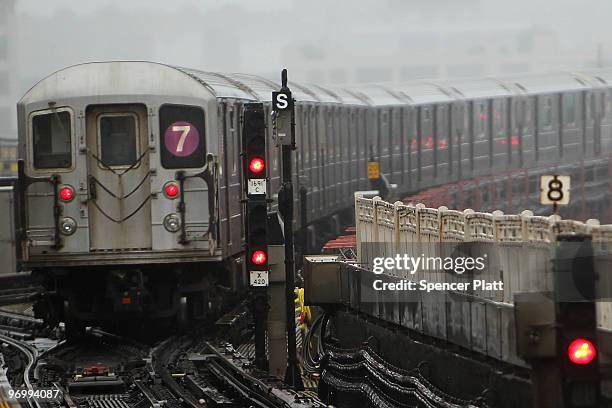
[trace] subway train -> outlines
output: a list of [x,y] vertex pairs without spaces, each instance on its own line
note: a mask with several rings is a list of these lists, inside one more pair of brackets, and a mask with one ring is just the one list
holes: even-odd
[[[213,73],[149,62],[117,61],[80,64],[57,71],[33,86],[18,103],[18,180],[16,186],[18,253],[20,269],[32,270],[49,291],[36,303],[36,313],[51,321],[65,321],[70,330],[79,331],[89,324],[153,319],[177,323],[214,316],[246,289],[241,257],[243,243],[241,155],[241,115],[245,103],[262,102],[267,116],[268,192],[279,190],[279,152],[271,140],[271,93],[281,87],[278,83],[253,75]],[[509,78],[387,85],[365,85],[343,88],[289,83],[295,99],[296,138],[295,181],[307,198],[296,202],[296,231],[304,231],[305,245],[313,249],[328,233],[333,234],[351,213],[354,191],[371,189],[366,170],[368,161],[379,161],[382,175],[397,187],[398,197],[433,186],[511,170],[529,169],[607,157],[611,146],[611,99],[612,69],[594,72],[520,76]]]

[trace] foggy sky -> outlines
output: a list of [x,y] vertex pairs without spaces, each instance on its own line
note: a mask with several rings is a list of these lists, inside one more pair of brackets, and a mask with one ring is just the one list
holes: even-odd
[[[381,80],[409,79],[414,70],[421,79],[432,67],[430,77],[498,75],[505,71],[570,70],[612,63],[612,1],[606,0],[333,0],[98,0],[16,0],[15,14],[10,21],[10,59],[9,63],[12,98],[16,101],[34,83],[55,70],[77,63],[99,60],[149,60],[213,71],[254,73],[275,78],[282,67],[290,68],[290,78],[324,83],[374,81],[380,71]],[[527,64],[510,55],[506,64],[491,64],[498,59],[515,52],[515,35],[517,44],[532,53]],[[471,46],[468,42],[475,38],[487,43]],[[453,63],[457,58],[456,66],[436,67]],[[598,61],[598,45],[603,52]],[[437,48],[429,52],[430,43]],[[527,37],[526,45],[520,36]]]
[[[556,36],[561,52],[591,49],[594,56],[597,42],[606,46],[612,37],[612,2],[605,0],[459,0],[334,0],[129,0],[52,0],[17,0],[14,30],[18,33],[13,68],[19,78],[17,88],[21,92],[28,79],[74,63],[100,59],[148,59],[211,70],[252,72],[265,74],[278,71],[280,66],[292,62],[283,60],[283,54],[293,47],[332,44],[339,48],[351,40],[349,33],[371,32],[379,28],[401,33],[405,29],[433,26],[491,26],[513,24],[549,30]],[[378,44],[351,45],[362,55],[377,55]],[[584,62],[576,61],[558,68],[581,68]],[[52,44],[67,41],[67,49],[58,50]],[[300,66],[293,67],[293,76],[302,77]],[[129,16],[129,20],[121,19],[119,15]],[[392,62],[393,54],[384,62]]]

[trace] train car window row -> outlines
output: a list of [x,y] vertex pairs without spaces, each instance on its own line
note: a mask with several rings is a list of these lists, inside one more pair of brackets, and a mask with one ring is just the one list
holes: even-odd
[[63,169],[72,167],[72,121],[70,112],[66,110],[55,110],[51,112],[35,114],[32,117],[33,162],[35,169]]
[[179,105],[164,105],[159,110],[161,149],[161,156],[162,166],[167,169],[190,168],[199,168],[204,166],[205,160],[205,123],[204,112],[200,107]]

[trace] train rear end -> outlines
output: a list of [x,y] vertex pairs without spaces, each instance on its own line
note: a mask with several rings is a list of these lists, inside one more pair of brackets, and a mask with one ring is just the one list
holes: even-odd
[[50,76],[30,90],[18,105],[20,150],[19,179],[17,193],[23,203],[20,210],[21,269],[31,269],[43,282],[49,292],[37,305],[37,312],[50,320],[65,321],[74,326],[151,319],[172,321],[190,316],[205,317],[221,304],[216,287],[223,276],[223,257],[217,246],[216,180],[217,158],[208,136],[212,128],[207,112],[215,103],[214,95],[174,69],[159,64],[114,62],[71,67]]

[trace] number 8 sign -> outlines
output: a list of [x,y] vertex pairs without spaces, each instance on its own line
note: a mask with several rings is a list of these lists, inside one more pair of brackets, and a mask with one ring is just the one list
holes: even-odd
[[188,122],[182,121],[177,121],[168,126],[164,134],[164,143],[167,150],[174,156],[183,157],[189,156],[195,152],[200,142],[200,136],[196,126]]
[[565,205],[569,204],[570,198],[570,176],[548,175],[542,175],[540,182],[540,203],[544,205],[549,205],[553,204],[560,205]]

